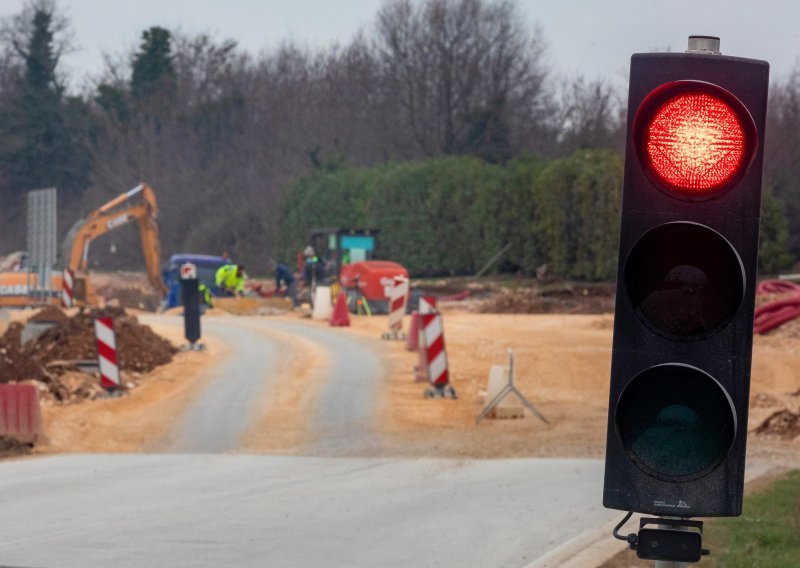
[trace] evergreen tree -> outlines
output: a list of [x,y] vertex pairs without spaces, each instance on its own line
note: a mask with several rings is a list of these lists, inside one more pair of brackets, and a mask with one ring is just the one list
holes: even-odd
[[11,141],[0,156],[10,192],[14,195],[33,189],[52,186],[68,194],[80,191],[86,186],[90,167],[89,153],[86,149],[86,107],[80,99],[64,97],[64,87],[58,81],[57,69],[62,46],[57,46],[56,34],[64,29],[64,22],[55,15],[55,3],[42,0],[31,5],[14,21],[16,25],[11,34],[11,46],[21,63],[20,84],[16,94],[8,100],[1,112],[0,128],[2,136]]
[[142,32],[142,41],[139,51],[134,55],[132,67],[131,86],[131,92],[134,99],[138,101],[147,100],[160,94],[164,99],[175,93],[176,85],[176,75],[172,59],[171,33],[163,28],[155,26]]

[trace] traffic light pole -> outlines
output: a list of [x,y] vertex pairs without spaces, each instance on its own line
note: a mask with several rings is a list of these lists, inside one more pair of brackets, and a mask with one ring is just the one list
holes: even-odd
[[[661,560],[655,560],[655,568],[688,568],[688,563],[686,562],[673,561]],[[667,525],[660,524],[657,528],[661,529],[681,531],[688,531],[690,527],[683,526],[679,526],[671,527]]]

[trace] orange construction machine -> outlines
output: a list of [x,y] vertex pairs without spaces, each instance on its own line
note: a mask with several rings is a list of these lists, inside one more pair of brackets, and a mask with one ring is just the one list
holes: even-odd
[[[158,208],[154,192],[148,184],[141,183],[134,188],[120,195],[88,214],[71,228],[64,241],[63,256],[66,266],[74,273],[73,300],[78,305],[93,305],[99,303],[88,280],[88,256],[90,243],[102,235],[134,221],[138,223],[149,282],[163,295],[167,291],[160,273],[160,244],[158,234],[157,218]],[[36,285],[37,274],[25,271],[0,273],[0,306],[24,307],[43,303],[42,299],[31,296],[30,292]],[[62,287],[62,274],[58,273],[52,276],[50,289],[60,291]],[[59,298],[55,295],[47,298],[46,303],[58,303]]]

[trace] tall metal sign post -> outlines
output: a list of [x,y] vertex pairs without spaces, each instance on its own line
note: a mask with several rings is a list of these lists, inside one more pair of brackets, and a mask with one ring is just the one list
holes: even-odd
[[52,286],[52,271],[56,262],[57,248],[57,190],[53,188],[47,188],[27,192],[27,241],[28,263],[36,277],[35,283],[29,287],[29,295],[38,301],[45,302],[56,293]]

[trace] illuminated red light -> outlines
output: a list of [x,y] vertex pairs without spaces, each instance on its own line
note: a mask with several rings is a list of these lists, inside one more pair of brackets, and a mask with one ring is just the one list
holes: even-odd
[[742,166],[745,158],[747,141],[744,129],[736,112],[724,101],[705,93],[685,93],[668,100],[656,110],[646,130],[645,152],[654,173],[670,186],[687,191],[701,192],[718,188],[729,182]]

